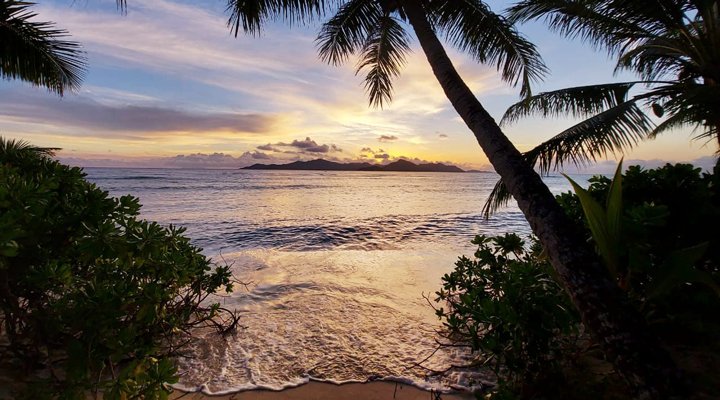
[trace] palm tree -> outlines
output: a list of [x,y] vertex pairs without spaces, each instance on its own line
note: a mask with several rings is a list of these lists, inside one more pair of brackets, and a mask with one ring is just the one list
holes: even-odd
[[[481,0],[349,0],[342,2],[336,14],[322,26],[318,40],[321,59],[334,64],[342,63],[350,56],[356,54],[360,57],[359,70],[366,72],[365,81],[371,104],[380,106],[392,98],[392,80],[400,73],[409,44],[409,37],[401,21],[406,21],[412,28],[437,79],[451,103],[473,134],[523,212],[548,255],[566,290],[581,313],[585,325],[591,330],[610,358],[614,360],[616,368],[642,396],[650,398],[664,396],[676,380],[674,363],[648,335],[646,327],[640,316],[627,302],[597,256],[573,229],[568,219],[543,181],[503,133],[500,128],[460,77],[446,53],[438,34],[455,47],[471,55],[479,62],[493,64],[499,69],[503,78],[513,84],[520,84],[522,95],[530,96],[530,84],[544,75],[545,68],[534,47],[521,36],[506,19],[494,13]],[[322,0],[228,0],[229,26],[237,35],[240,29],[252,35],[260,32],[263,22],[279,17],[293,23],[301,23],[322,16],[327,6]]]
[[[523,117],[535,114],[545,117],[567,115],[584,120],[523,154],[527,161],[545,174],[568,163],[583,166],[610,153],[626,151],[645,138],[654,138],[667,131],[682,127],[695,127],[695,140],[720,141],[720,6],[718,0],[587,0],[580,2],[560,0],[524,0],[509,9],[510,19],[516,21],[544,19],[552,29],[568,37],[579,37],[617,57],[616,71],[628,70],[637,74],[641,80],[627,82],[595,85],[557,90],[529,97],[509,108],[501,121],[501,125],[514,122]],[[483,210],[486,217],[510,200],[510,195],[503,183],[498,181]],[[656,126],[648,116],[650,112],[665,120]],[[643,92],[633,95],[629,92],[636,87],[645,87]]]
[[0,137],[0,153],[8,154],[12,152],[32,154],[44,157],[54,157],[57,151],[62,150],[59,148],[47,148],[35,146],[26,141],[22,140],[7,139],[1,136]]
[[73,91],[78,89],[82,81],[85,70],[85,60],[79,44],[71,41],[66,40],[67,34],[65,30],[54,29],[54,23],[29,21],[37,15],[29,9],[34,3],[11,0],[0,0],[0,74],[5,80],[19,79],[30,83],[36,86],[41,86],[61,96],[68,90]]

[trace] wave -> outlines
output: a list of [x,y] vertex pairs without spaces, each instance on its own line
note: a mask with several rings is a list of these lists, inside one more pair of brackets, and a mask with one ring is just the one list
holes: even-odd
[[[166,180],[171,179],[167,177],[155,176],[113,176],[107,177],[97,176],[93,176],[91,181],[113,181],[117,180],[122,181],[148,180]],[[177,180],[177,177],[173,177],[172,180]]]
[[392,250],[412,247],[419,243],[436,242],[448,242],[460,245],[465,244],[478,234],[486,233],[497,234],[506,232],[529,233],[529,226],[521,213],[510,211],[488,221],[484,220],[481,214],[443,214],[421,215],[399,215],[351,221],[339,220],[330,220],[319,223],[305,223],[285,220],[267,221],[264,225],[227,223],[215,227],[214,233],[206,231],[201,237],[196,236],[197,244],[208,249],[229,248],[240,250],[264,248],[288,251],[308,251],[341,249],[350,250]]

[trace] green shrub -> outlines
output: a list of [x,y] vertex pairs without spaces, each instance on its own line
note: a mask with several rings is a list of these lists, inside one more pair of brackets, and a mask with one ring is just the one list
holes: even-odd
[[[644,170],[637,166],[631,166],[622,177],[622,212],[616,240],[617,278],[619,286],[626,292],[657,330],[667,336],[668,330],[680,331],[713,332],[718,327],[714,316],[720,307],[718,283],[720,279],[720,181],[718,174],[701,173],[701,169],[687,164],[667,165],[658,169]],[[589,229],[578,196],[572,192],[557,196],[562,206],[591,242],[596,243]],[[610,192],[611,180],[602,176],[591,177],[588,192],[599,204],[604,204]]]
[[444,334],[451,343],[468,343],[479,355],[479,363],[493,365],[500,382],[499,391],[493,394],[500,399],[509,396],[523,385],[532,385],[540,376],[552,373],[560,367],[568,350],[572,350],[578,331],[579,317],[562,287],[554,277],[554,271],[548,262],[541,260],[539,245],[534,241],[530,249],[515,233],[496,237],[476,236],[472,243],[478,246],[473,259],[460,257],[453,272],[442,277],[443,287],[437,294],[436,301],[446,305],[435,310],[446,330]]
[[[648,320],[665,343],[704,351],[703,343],[713,345],[718,327],[717,312],[720,308],[719,272],[720,252],[720,171],[710,174],[686,164],[669,165],[653,170],[644,170],[636,166],[630,167],[624,176],[616,177],[615,196],[611,196],[612,179],[600,176],[592,177],[587,191],[575,188],[585,196],[586,205],[594,201],[595,223],[615,221],[612,229],[599,230],[612,237],[602,237],[602,244],[595,241],[579,196],[573,193],[560,194],[557,198],[571,220],[598,250],[604,249],[604,259],[619,285]],[[479,245],[473,259],[461,256],[454,271],[442,278],[443,289],[437,293],[436,301],[447,305],[436,310],[445,328],[443,335],[454,345],[468,345],[479,354],[479,363],[491,362],[499,379],[499,389],[490,395],[494,398],[573,398],[581,394],[586,398],[604,398],[622,394],[622,390],[607,389],[620,383],[610,377],[600,378],[577,367],[597,364],[584,350],[590,349],[586,345],[575,347],[578,331],[582,332],[582,323],[535,240],[528,249],[517,236],[512,234],[498,237],[477,236],[472,243]],[[561,367],[575,351],[580,356],[572,369]]]
[[[24,395],[31,398],[85,399],[88,391],[105,390],[105,399],[165,399],[169,390],[164,384],[177,382],[176,370],[170,358],[188,330],[198,325],[215,324],[222,329],[233,328],[222,323],[223,312],[218,304],[203,306],[207,297],[220,290],[231,292],[232,284],[229,268],[214,266],[183,234],[184,228],[166,227],[137,218],[141,207],[137,199],[127,195],[116,200],[86,180],[84,172],[52,160],[44,150],[0,139],[0,319],[9,343],[7,352],[26,373]],[[238,320],[231,314],[227,320],[233,326]]]

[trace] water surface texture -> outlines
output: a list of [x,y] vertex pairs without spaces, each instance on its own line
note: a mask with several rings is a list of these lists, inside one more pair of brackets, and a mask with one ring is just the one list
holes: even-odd
[[[115,196],[131,194],[140,198],[143,218],[188,227],[187,235],[211,257],[231,263],[236,278],[251,284],[220,300],[228,308],[240,311],[244,328],[233,337],[222,339],[210,334],[193,344],[192,357],[177,360],[183,374],[178,387],[213,395],[257,388],[281,389],[314,380],[338,382],[389,379],[435,389],[466,387],[472,382],[487,378],[481,374],[465,371],[440,374],[450,365],[461,363],[467,355],[457,349],[436,351],[436,330],[441,326],[424,297],[439,289],[441,275],[451,271],[458,256],[475,251],[469,242],[476,234],[494,235],[508,232],[529,235],[529,227],[516,206],[505,208],[486,222],[479,211],[498,177],[494,174],[448,173],[119,169],[87,168],[88,178]],[[546,181],[553,192],[568,191],[570,186],[563,177],[547,177]],[[588,177],[576,177],[582,185]]]

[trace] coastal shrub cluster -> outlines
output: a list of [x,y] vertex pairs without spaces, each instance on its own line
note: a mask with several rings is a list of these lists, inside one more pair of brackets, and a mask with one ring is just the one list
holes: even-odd
[[[557,198],[572,221],[601,254],[618,285],[628,296],[666,346],[694,346],[704,343],[712,347],[718,327],[717,312],[720,308],[720,236],[716,233],[720,222],[720,181],[717,169],[712,173],[702,173],[701,169],[686,164],[668,165],[658,169],[644,170],[636,166],[630,167],[623,176],[618,173],[614,179],[598,176],[591,178],[589,188],[561,194]],[[490,395],[495,398],[559,397],[560,380],[568,379],[567,362],[575,363],[577,359],[569,356],[582,354],[592,347],[579,318],[535,240],[528,246],[513,234],[496,237],[477,236],[472,242],[479,246],[472,259],[463,256],[457,261],[455,271],[442,277],[443,287],[436,294],[436,301],[446,306],[436,310],[446,329],[443,335],[454,344],[463,343],[478,352],[477,363],[490,363],[498,377],[500,387]],[[611,212],[619,214],[615,225],[599,227]],[[548,393],[548,381],[556,382]]]
[[523,384],[531,384],[543,375],[554,374],[564,360],[564,355],[573,349],[578,334],[579,316],[562,287],[556,279],[551,265],[540,256],[541,248],[535,240],[530,247],[518,236],[513,233],[495,237],[476,236],[471,243],[479,246],[472,259],[463,256],[457,261],[455,271],[442,277],[443,287],[437,294],[436,301],[446,305],[435,310],[436,314],[443,320],[446,330],[443,334],[450,343],[465,343],[481,354],[478,364],[492,366],[499,379],[499,391],[495,396],[506,396],[520,389]]
[[[705,173],[689,164],[668,164],[661,168],[644,170],[637,166],[630,166],[620,180],[622,209],[619,226],[613,239],[616,264],[611,272],[620,286],[646,317],[651,327],[662,334],[711,333],[718,328],[716,317],[709,318],[720,308],[720,286],[720,235],[716,229],[720,224],[720,175],[717,167],[715,173]],[[565,193],[556,197],[563,207],[591,243],[598,245],[596,236],[590,228],[578,194]],[[599,203],[607,203],[614,182],[606,176],[596,176],[590,179],[590,185],[586,192]]]
[[18,371],[17,398],[86,399],[88,392],[103,390],[105,399],[166,399],[169,391],[165,385],[177,381],[176,370],[170,358],[193,327],[209,325],[224,331],[231,330],[238,319],[217,304],[205,305],[206,298],[217,292],[232,290],[233,283],[229,268],[215,266],[183,234],[184,228],[166,227],[137,218],[141,207],[137,199],[130,196],[113,198],[86,180],[83,172],[51,160],[46,150],[34,148],[22,143],[0,140],[0,321],[4,338],[3,367]]

